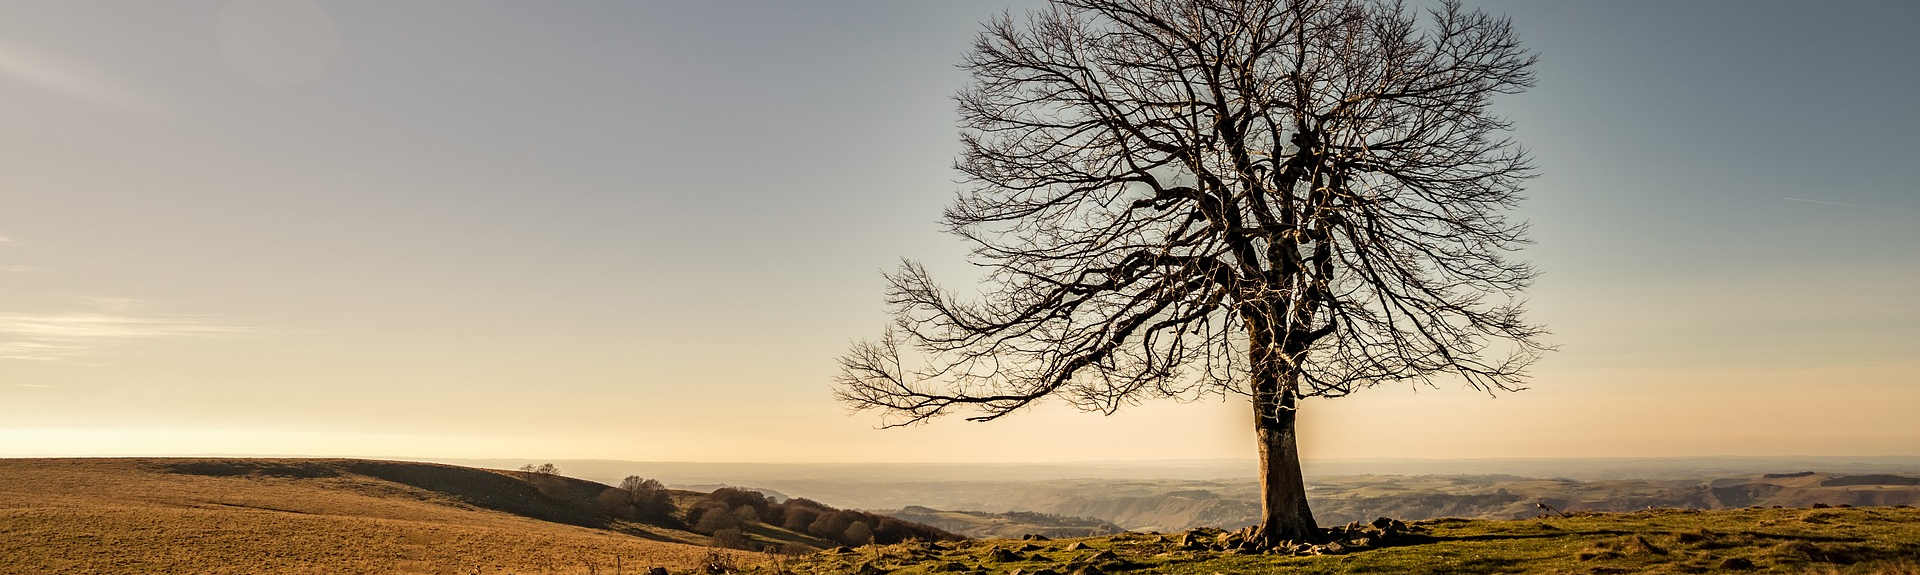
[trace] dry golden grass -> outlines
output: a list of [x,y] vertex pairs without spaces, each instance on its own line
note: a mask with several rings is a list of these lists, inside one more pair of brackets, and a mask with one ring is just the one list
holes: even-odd
[[[498,573],[615,573],[616,558],[626,574],[657,565],[680,571],[695,567],[707,553],[702,536],[681,531],[623,523],[600,529],[544,521],[470,505],[443,493],[349,472],[320,477],[194,475],[175,472],[180,460],[138,459],[70,459],[62,460],[0,460],[0,574],[72,573],[77,574],[164,573],[226,574],[365,573],[447,574]],[[422,464],[417,473],[467,469]],[[735,553],[742,563],[758,562],[759,554]]]

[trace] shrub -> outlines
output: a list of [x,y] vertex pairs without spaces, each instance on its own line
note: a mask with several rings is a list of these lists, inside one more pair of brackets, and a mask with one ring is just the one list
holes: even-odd
[[777,552],[784,555],[806,555],[811,553],[815,550],[806,544],[795,541],[790,541],[781,545],[777,548]]
[[842,542],[854,546],[864,545],[872,542],[874,533],[867,523],[863,521],[855,521],[844,531]]
[[712,545],[735,549],[750,549],[751,542],[739,528],[725,528],[714,531],[711,535]]
[[731,554],[725,553],[710,547],[701,562],[700,571],[709,575],[719,575],[737,573],[740,569]]
[[657,480],[644,478],[637,476],[630,476],[623,480],[620,487],[627,495],[633,518],[644,521],[657,522],[670,521],[676,510],[667,488]]
[[810,525],[820,517],[821,513],[816,509],[805,507],[795,507],[789,502],[784,511],[784,515],[781,525],[785,529],[799,533],[807,533]]
[[823,514],[808,526],[807,533],[826,539],[841,541],[844,536],[845,531],[850,525],[854,519],[850,513],[845,511],[836,511]]
[[636,519],[636,511],[630,500],[627,492],[620,489],[607,489],[597,495],[594,502],[596,510],[606,515],[624,519]]
[[773,504],[761,492],[735,488],[721,488],[710,493],[703,499],[724,505],[727,509],[735,509],[744,505],[753,508],[757,516],[763,515]]
[[742,524],[738,517],[728,509],[708,501],[697,508],[697,519],[693,519],[695,532],[712,534],[725,529],[738,529]]

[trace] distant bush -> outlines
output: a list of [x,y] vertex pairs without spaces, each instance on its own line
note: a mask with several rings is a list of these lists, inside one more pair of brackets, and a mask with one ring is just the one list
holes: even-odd
[[799,533],[806,533],[810,525],[820,517],[821,513],[818,509],[806,507],[795,507],[791,502],[786,505],[783,519],[780,525],[785,529]]
[[527,481],[531,484],[544,496],[556,499],[566,499],[568,495],[568,489],[565,481],[561,480],[558,467],[552,463],[545,463],[538,465],[529,464],[521,467],[520,471],[528,474]]
[[741,505],[733,510],[735,516],[741,523],[746,524],[761,523],[761,519],[758,511],[753,507],[749,505]]
[[711,536],[725,529],[741,529],[754,524],[768,524],[845,545],[892,544],[912,539],[927,540],[943,540],[958,539],[956,535],[932,527],[859,511],[841,510],[805,498],[795,498],[782,503],[775,503],[758,491],[734,488],[721,488],[705,496],[687,510],[685,517],[693,531]]
[[874,533],[873,529],[865,521],[853,521],[843,534],[842,542],[853,546],[864,545],[872,542]]
[[840,511],[822,514],[806,528],[806,532],[817,537],[839,541],[844,535],[845,531],[854,519],[854,515],[849,512]]
[[694,531],[710,535],[724,529],[737,529],[743,525],[738,516],[734,512],[718,502],[706,501],[689,511],[689,518]]
[[716,546],[736,549],[751,550],[751,543],[740,528],[725,528],[714,531],[711,535],[712,544]]
[[554,476],[559,474],[559,468],[554,464],[549,462],[538,465],[528,464],[521,467],[520,471],[533,474],[549,476]]
[[721,504],[730,509],[736,509],[742,506],[748,506],[753,508],[756,514],[764,515],[769,508],[775,505],[762,492],[728,487],[715,490],[704,497],[705,500]]
[[622,481],[620,490],[626,494],[632,519],[656,523],[671,520],[676,510],[668,490],[662,483],[656,480],[631,475]]

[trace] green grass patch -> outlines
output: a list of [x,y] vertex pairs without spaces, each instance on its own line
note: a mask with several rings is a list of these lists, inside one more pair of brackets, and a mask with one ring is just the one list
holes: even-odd
[[825,552],[797,558],[777,568],[798,575],[861,573],[906,575],[946,573],[1042,575],[1138,574],[1203,575],[1246,573],[1804,573],[1920,573],[1920,509],[1873,506],[1869,508],[1695,510],[1656,510],[1520,520],[1439,519],[1415,523],[1415,535],[1387,546],[1334,555],[1286,556],[1183,549],[1177,544],[1181,534],[1131,534],[1047,541],[996,540],[868,546],[838,553]]

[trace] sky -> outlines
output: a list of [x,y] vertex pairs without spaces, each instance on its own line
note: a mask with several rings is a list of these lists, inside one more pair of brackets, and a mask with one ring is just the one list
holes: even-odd
[[[879,274],[904,256],[965,275],[964,246],[935,223],[955,185],[957,63],[983,18],[1032,4],[921,1],[349,2],[0,2],[0,449],[0,456],[247,454],[407,457],[595,458],[668,461],[961,462],[1252,458],[1251,415],[1241,401],[1149,402],[1109,417],[1048,404],[988,425],[951,419],[895,431],[830,399],[835,357],[853,340],[877,336],[887,320]],[[1527,257],[1545,272],[1529,299],[1559,349],[1536,366],[1530,390],[1491,398],[1443,381],[1436,389],[1387,386],[1303,406],[1302,450],[1307,459],[1920,454],[1920,166],[1916,153],[1920,5],[1898,2],[1514,2],[1473,4],[1509,16],[1540,61],[1538,88],[1497,102],[1540,167],[1520,214],[1535,226]]]

